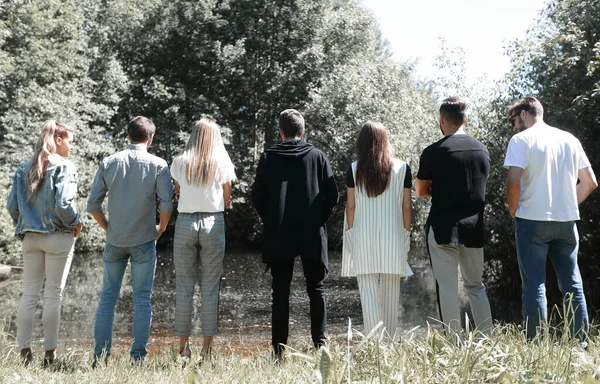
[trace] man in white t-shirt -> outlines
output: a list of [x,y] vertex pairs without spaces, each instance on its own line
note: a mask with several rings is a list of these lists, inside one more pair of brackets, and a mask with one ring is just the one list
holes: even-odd
[[547,322],[547,306],[545,292],[546,268],[546,258],[549,257],[556,272],[560,290],[564,295],[566,308],[571,308],[569,321],[572,336],[579,338],[584,345],[589,326],[588,315],[581,276],[577,262],[578,242],[579,238],[575,221],[580,219],[578,207],[598,185],[589,161],[578,139],[568,132],[549,126],[543,122],[543,107],[535,97],[524,97],[509,107],[508,115],[516,132],[509,143],[504,165],[509,170],[506,191],[510,214],[515,220],[516,249],[522,283],[522,308],[529,340],[536,336],[536,327]]

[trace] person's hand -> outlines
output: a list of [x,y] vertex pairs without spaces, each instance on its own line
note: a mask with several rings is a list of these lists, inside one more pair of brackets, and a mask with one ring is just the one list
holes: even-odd
[[83,227],[81,223],[77,223],[75,226],[75,228],[74,237],[77,238],[81,232],[83,228]]
[[226,200],[225,199],[224,205],[225,209],[230,209],[232,206],[232,200],[230,199]]
[[161,227],[161,225],[159,224],[157,225],[156,226],[156,230],[157,234],[156,239],[158,240],[163,233],[164,233],[166,229],[166,225],[165,227]]
[[513,217],[513,220],[516,216],[516,209],[514,210],[510,209],[509,212],[509,213],[512,219]]

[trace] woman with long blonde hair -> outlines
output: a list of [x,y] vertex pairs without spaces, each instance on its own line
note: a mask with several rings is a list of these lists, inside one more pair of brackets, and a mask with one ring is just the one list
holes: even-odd
[[411,195],[412,179],[409,165],[395,156],[389,142],[387,131],[381,122],[369,121],[363,125],[356,143],[357,160],[350,165],[346,175],[347,197],[346,216],[344,222],[344,228],[342,266],[342,276],[356,276],[360,293],[365,334],[369,333],[378,323],[383,322],[382,330],[390,340],[394,338],[399,310],[400,290],[401,277],[413,275],[407,261],[407,256],[410,246],[410,230],[412,218],[412,206]]
[[236,178],[233,165],[223,143],[218,125],[212,119],[204,118],[195,123],[190,137],[183,153],[174,159],[171,169],[171,174],[175,182],[175,189],[178,194],[178,216],[176,224],[174,240],[174,262],[176,274],[176,292],[175,335],[180,338],[180,356],[187,358],[191,357],[189,342],[192,326],[193,298],[196,281],[200,278],[202,305],[202,320],[203,346],[200,354],[203,358],[210,353],[213,338],[217,333],[219,286],[223,268],[223,259],[225,251],[225,236],[224,209],[231,207],[231,184]]
[[17,315],[17,339],[23,360],[28,365],[32,360],[31,344],[36,307],[44,287],[43,313],[44,347],[45,351],[44,366],[53,363],[56,357],[62,296],[73,255],[75,240],[82,228],[76,206],[77,184],[77,175],[75,166],[67,159],[73,148],[73,131],[65,125],[50,120],[45,123],[31,159],[20,164],[13,178],[13,184],[8,198],[7,207],[16,225],[16,235],[23,239],[22,249],[23,259],[23,292]]

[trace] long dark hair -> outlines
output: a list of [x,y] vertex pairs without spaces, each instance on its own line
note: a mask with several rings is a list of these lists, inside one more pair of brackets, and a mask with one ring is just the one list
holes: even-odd
[[384,126],[380,122],[374,121],[368,121],[363,126],[359,134],[356,145],[357,162],[355,183],[357,187],[366,192],[367,197],[376,197],[382,194],[388,187],[391,177],[393,154],[389,144],[388,135]]

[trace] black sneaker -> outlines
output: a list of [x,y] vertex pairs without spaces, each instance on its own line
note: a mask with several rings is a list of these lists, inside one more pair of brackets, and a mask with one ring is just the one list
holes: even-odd
[[[101,358],[99,357],[94,357],[94,358],[91,366],[93,370],[94,369],[98,368],[99,364],[100,364]],[[108,360],[106,359],[104,359],[104,365],[107,366],[108,362]]]
[[20,352],[20,357],[24,365],[27,366],[33,361],[33,355],[31,349],[32,348],[23,348]]

